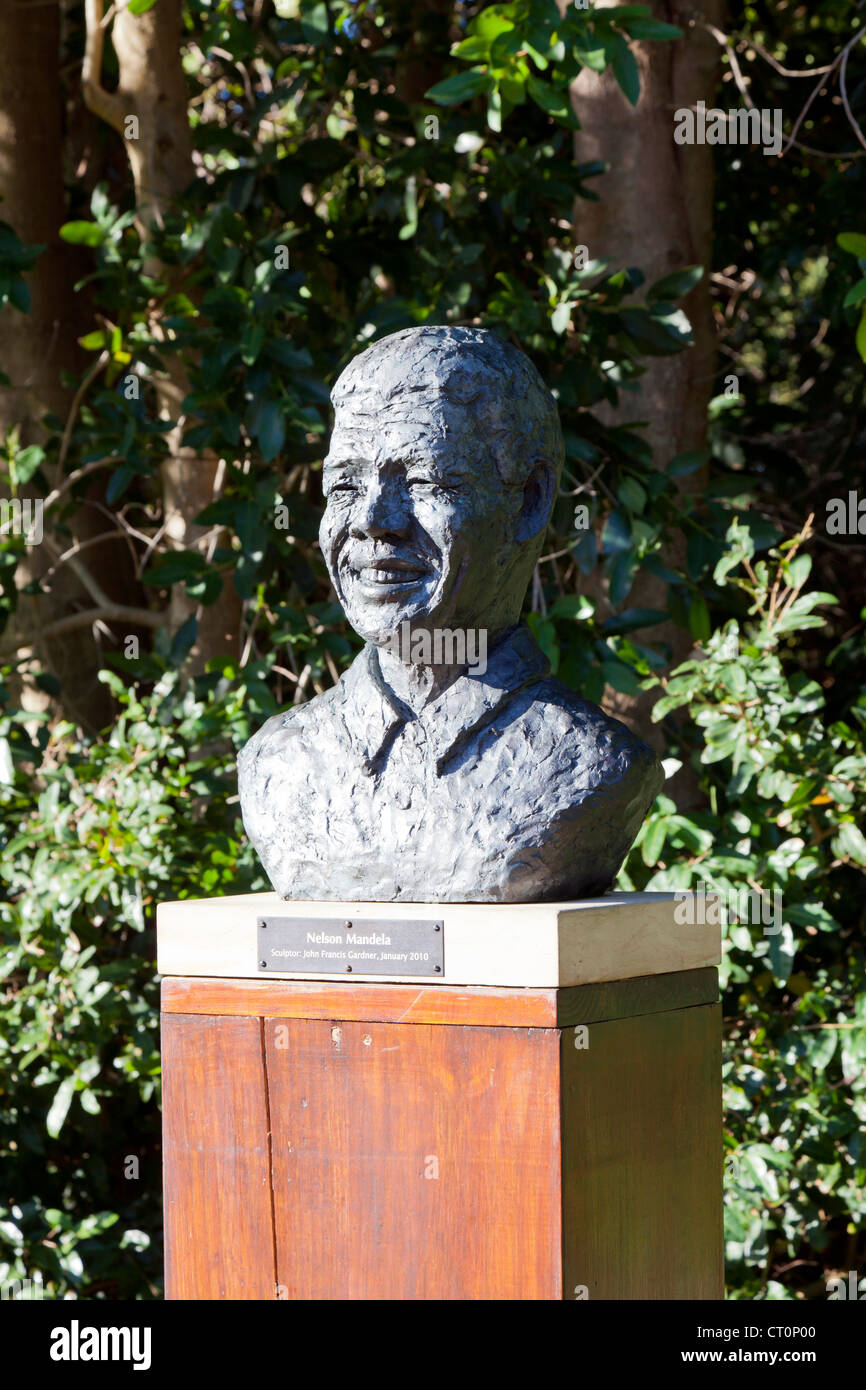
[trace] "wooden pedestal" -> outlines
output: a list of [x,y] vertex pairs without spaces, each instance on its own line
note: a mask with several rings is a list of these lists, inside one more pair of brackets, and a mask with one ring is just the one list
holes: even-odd
[[722,1298],[722,1179],[720,1022],[715,968],[699,965],[626,979],[532,987],[174,975],[163,980],[164,1160],[167,1290],[168,1299],[412,1300],[711,1299]]

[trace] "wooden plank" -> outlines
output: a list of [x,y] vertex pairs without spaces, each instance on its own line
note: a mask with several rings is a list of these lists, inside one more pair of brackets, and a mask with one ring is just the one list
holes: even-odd
[[[674,893],[632,893],[568,903],[499,904],[456,904],[284,902],[273,894],[255,894],[208,900],[189,900],[160,904],[157,912],[158,969],[165,976],[205,976],[258,979],[257,920],[262,915],[299,915],[329,918],[350,916],[357,924],[366,916],[387,919],[430,917],[432,910],[444,923],[444,971],[440,978],[386,977],[355,973],[354,982],[463,987],[484,986],[544,989],[680,972],[719,964],[722,933],[719,925],[687,925],[680,922]],[[309,981],[310,974],[268,971],[268,978]]]
[[162,981],[162,1011],[166,1013],[305,1018],[416,1023],[552,1027],[557,1023],[556,990],[530,990],[485,988],[461,989],[399,984],[379,985],[339,980],[333,984],[262,980],[173,977]]
[[717,969],[713,967],[611,982],[604,982],[557,991],[557,1023],[563,1027],[611,1020],[718,1002],[719,994]]
[[576,1289],[586,1288],[590,1299],[710,1300],[723,1298],[721,1040],[720,1006],[715,1004],[590,1025],[586,1049],[576,1049],[573,1029],[562,1032],[563,1214],[564,1298],[574,1299]]
[[213,1018],[173,1014],[162,1019],[164,1207],[167,1300],[274,1300],[276,1296],[268,1120],[261,1021],[253,1018]]
[[554,1029],[497,1029],[275,1018],[265,1025],[273,1137],[273,1166],[278,1282],[282,1297],[292,1300],[528,1300],[561,1298],[559,1147],[559,1032]]
[[568,1026],[716,1001],[718,997],[717,971],[708,969],[556,990],[497,989],[480,987],[464,989],[435,986],[378,985],[342,980],[333,983],[182,977],[172,977],[162,982],[162,1011],[166,1013],[353,1019],[359,1021],[401,1022],[529,1027]]

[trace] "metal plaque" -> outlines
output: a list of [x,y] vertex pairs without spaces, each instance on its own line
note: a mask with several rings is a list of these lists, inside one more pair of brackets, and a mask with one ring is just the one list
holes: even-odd
[[369,918],[333,918],[290,916],[258,918],[258,973],[280,972],[351,975],[411,975],[441,977],[444,972],[444,925],[441,919],[419,920]]

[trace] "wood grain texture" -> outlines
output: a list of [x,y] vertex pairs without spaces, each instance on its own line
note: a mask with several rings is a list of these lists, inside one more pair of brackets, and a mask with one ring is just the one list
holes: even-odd
[[721,1047],[720,1006],[708,1005],[590,1026],[587,1049],[577,1050],[573,1029],[562,1032],[563,1196],[563,1254],[565,1298],[575,1298],[575,1287],[586,1286],[590,1299],[702,1300],[723,1298]]
[[573,1026],[691,1007],[700,1004],[717,1002],[719,997],[718,972],[713,966],[696,970],[682,971],[557,990],[556,1022],[560,1026]]
[[537,1027],[565,1026],[712,1002],[718,999],[717,971],[713,968],[554,990],[480,987],[462,989],[441,985],[369,984],[341,980],[334,983],[194,977],[172,977],[162,981],[162,1009],[164,1013],[295,1017],[392,1022]]
[[559,1156],[559,1033],[554,1029],[499,1029],[284,1019],[265,1023],[271,1109],[278,1282],[289,1300],[548,1300],[561,1298]]
[[162,1012],[172,1012],[266,1017],[270,1016],[367,1021],[513,1026],[555,1026],[558,991],[484,988],[460,989],[444,986],[360,983],[340,980],[334,983],[295,981],[173,977],[162,981]]
[[276,1297],[267,1107],[263,1058],[262,1024],[258,1019],[168,1015],[162,1019],[164,1204],[167,1300],[272,1300]]
[[[410,989],[419,1009],[442,1010],[434,1022],[419,1022],[415,1009],[400,1021],[346,1017],[354,1009],[392,1009],[407,987],[341,983],[338,988],[276,981],[164,981],[170,1003],[223,1008],[223,1015],[166,1012],[163,1019],[165,1208],[167,1299],[466,1300],[570,1300],[585,1285],[591,1299],[717,1299],[722,1293],[721,1025],[718,1004],[704,1004],[597,1022],[590,1015],[627,1003],[650,1009],[669,995],[713,994],[716,980],[688,971],[654,992],[631,980],[624,991],[549,991]],[[538,1014],[569,1010],[587,1023],[588,1048],[576,1048],[574,1027],[510,1025],[515,995],[526,996]],[[278,1001],[298,1010],[327,1008],[331,1017],[269,1016]],[[479,1009],[491,1022],[481,1027],[462,1021]]]

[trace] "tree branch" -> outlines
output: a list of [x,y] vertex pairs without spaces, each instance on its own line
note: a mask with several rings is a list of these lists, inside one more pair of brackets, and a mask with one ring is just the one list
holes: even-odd
[[85,477],[105,467],[124,462],[123,456],[107,456],[101,459],[92,461],[71,473],[60,486],[55,486],[43,503],[43,512],[48,510],[52,506],[64,495],[68,492],[75,483]]
[[62,635],[93,624],[98,621],[113,622],[125,622],[132,626],[161,627],[166,624],[166,615],[151,610],[111,603],[104,606],[93,608],[70,614],[45,626],[26,643],[0,647],[0,658],[33,649],[35,642]]
[[[65,553],[64,561],[76,575],[92,600],[102,607],[111,606],[113,600],[106,594],[85,565],[75,557],[79,547],[77,541],[74,547]],[[60,548],[46,536],[44,542],[53,554],[56,562],[61,553]]]
[[866,149],[866,139],[852,112],[849,101],[846,83],[846,74],[849,51],[846,47],[840,66],[839,81],[840,93],[845,113],[854,132],[861,145]]
[[63,472],[63,467],[70,445],[75,419],[82,399],[91,383],[110,361],[111,355],[108,350],[103,350],[96,362],[82,380],[77,389],[71,405],[62,439],[55,472],[55,488],[59,487]]
[[101,85],[101,75],[104,46],[105,25],[116,7],[112,6],[108,15],[104,15],[104,0],[85,0],[86,35],[82,69],[82,90],[87,107],[103,119],[119,133],[123,131],[124,102],[118,93],[110,93]]

